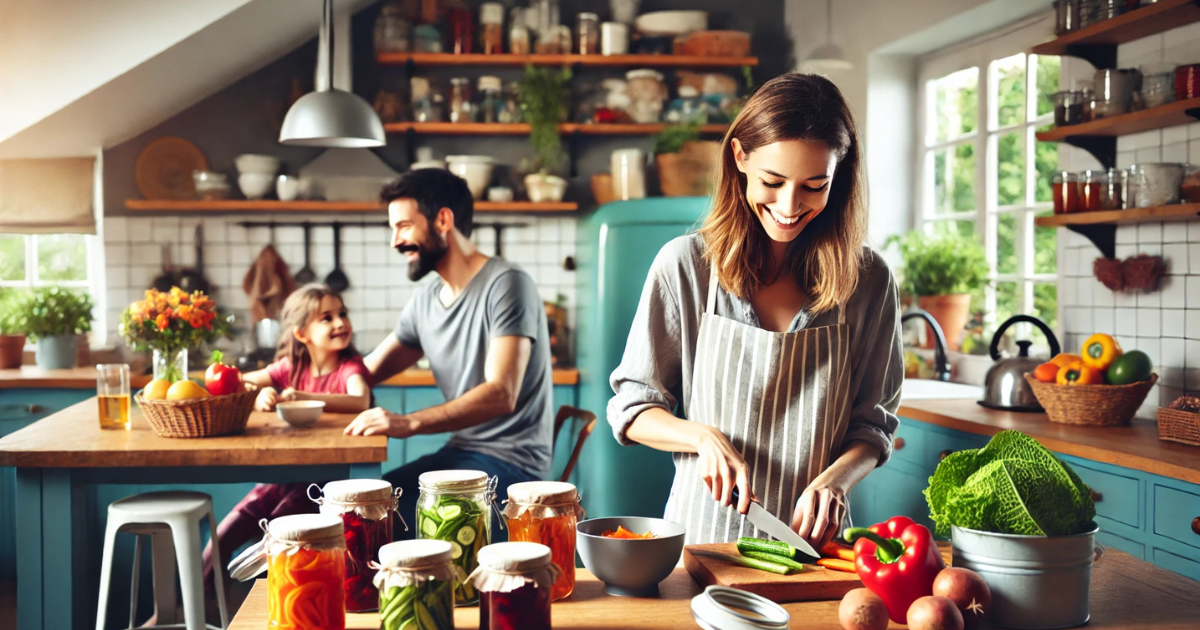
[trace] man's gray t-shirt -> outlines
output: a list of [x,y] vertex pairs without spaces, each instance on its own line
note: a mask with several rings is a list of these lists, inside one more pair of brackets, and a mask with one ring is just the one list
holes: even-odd
[[505,461],[543,479],[549,475],[552,459],[552,380],[549,336],[544,307],[534,282],[526,272],[500,258],[490,258],[452,304],[445,306],[438,297],[445,283],[439,278],[423,284],[401,313],[394,334],[403,345],[424,351],[439,388],[447,400],[455,399],[485,382],[485,366],[489,342],[496,337],[523,336],[532,340],[531,354],[514,413],[454,432],[448,446],[479,452]]

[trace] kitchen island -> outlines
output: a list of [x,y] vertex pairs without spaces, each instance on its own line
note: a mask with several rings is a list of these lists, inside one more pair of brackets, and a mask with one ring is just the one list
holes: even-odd
[[[1091,588],[1091,621],[1086,627],[1116,630],[1155,629],[1194,629],[1200,614],[1200,583],[1178,578],[1174,574],[1118,551],[1113,551],[1104,555],[1094,567]],[[683,568],[677,568],[660,586],[660,596],[653,598],[625,598],[606,595],[601,582],[584,569],[578,569],[575,591],[570,597],[552,605],[552,623],[555,630],[676,630],[698,627],[690,614],[690,600],[702,591]],[[839,626],[837,611],[839,601],[787,603],[782,606],[791,614],[791,630],[836,630]],[[267,627],[267,581],[260,578],[231,623],[230,630],[257,630]],[[347,630],[376,630],[381,626],[378,613],[347,614]],[[455,627],[464,630],[479,628],[479,607],[455,608]],[[905,628],[892,622],[888,628]]]

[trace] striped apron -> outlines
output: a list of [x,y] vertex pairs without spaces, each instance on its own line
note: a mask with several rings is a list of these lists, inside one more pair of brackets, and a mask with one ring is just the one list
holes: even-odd
[[[838,457],[848,424],[849,382],[849,326],[845,323],[843,307],[838,305],[838,324],[788,333],[772,332],[715,315],[716,295],[721,289],[714,269],[710,276],[707,308],[701,319],[687,415],[690,420],[719,428],[747,463],[751,489],[766,510],[790,524],[796,500],[808,485]],[[724,507],[714,500],[700,475],[697,453],[674,453],[675,475],[664,518],[685,525],[687,544],[737,541],[740,536],[765,537],[732,507]]]

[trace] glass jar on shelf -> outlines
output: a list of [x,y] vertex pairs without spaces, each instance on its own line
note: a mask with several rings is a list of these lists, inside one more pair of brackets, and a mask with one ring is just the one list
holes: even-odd
[[510,541],[539,543],[551,549],[551,561],[561,569],[561,574],[552,586],[551,599],[555,601],[565,598],[572,593],[575,583],[574,561],[576,542],[576,524],[584,514],[579,502],[579,494],[574,484],[551,481],[537,481],[509,485],[505,511]]
[[470,79],[463,77],[451,78],[451,85],[449,99],[449,121],[453,123],[467,123],[472,122],[472,106],[470,90]]
[[427,77],[412,77],[410,81],[411,103],[414,122],[439,122],[443,120],[444,106],[444,100],[441,94],[437,91]]
[[509,53],[516,55],[526,55],[532,52],[531,30],[528,23],[530,10],[515,6],[510,13],[509,42]]
[[503,107],[498,114],[498,122],[503,123],[517,123],[522,121],[522,117],[519,102],[519,84],[516,82],[510,82],[503,94],[504,103]]
[[552,587],[561,572],[560,568],[553,562],[551,549],[539,543],[523,542],[508,542],[490,545],[479,552],[479,567],[470,575],[469,580],[480,595],[480,628],[519,628],[523,630],[551,630],[550,608]]
[[[322,488],[313,483],[309,488],[309,498],[320,506],[320,513],[335,516],[342,520],[346,547],[344,591],[346,611],[351,612],[364,612],[376,610],[379,604],[379,593],[375,585],[375,569],[368,565],[378,557],[381,548],[393,541],[393,517],[401,491],[393,492],[390,482],[374,479],[352,479],[328,482]],[[313,490],[318,490],[318,496],[314,496]]]
[[1142,100],[1146,108],[1158,107],[1174,101],[1176,97],[1174,80],[1175,74],[1175,65],[1168,63],[1154,63],[1142,67],[1142,85],[1141,90]]
[[1056,0],[1053,4],[1056,14],[1055,35],[1062,35],[1079,29],[1080,13],[1080,0]]
[[399,2],[388,2],[381,8],[374,25],[374,46],[376,52],[408,52],[411,33],[411,25],[404,17],[402,8]]
[[581,55],[597,55],[600,51],[600,21],[598,15],[594,13],[582,12],[577,15],[576,37],[577,45],[577,53]]
[[1054,120],[1057,127],[1073,125],[1083,122],[1083,96],[1081,92],[1075,91],[1062,91],[1054,93]]
[[473,17],[470,9],[463,7],[451,8],[448,16],[450,27],[450,50],[455,54],[470,54],[474,52],[474,46],[475,30]]
[[503,52],[503,46],[504,30],[503,26],[504,12],[504,6],[497,2],[485,2],[480,7],[480,38],[481,52],[485,54],[498,54]]
[[1122,209],[1124,202],[1124,196],[1125,182],[1127,173],[1124,169],[1109,168],[1105,174],[1101,191],[1101,209],[1108,210]]
[[1095,211],[1103,208],[1101,199],[1106,175],[1103,171],[1091,170],[1086,170],[1079,174],[1079,211]]
[[442,37],[436,26],[431,24],[421,24],[412,29],[413,46],[412,47],[415,52],[430,53],[441,53],[443,49],[442,44]]
[[[453,630],[454,585],[457,577],[453,562],[453,551],[450,542],[439,540],[406,540],[385,545],[378,553],[380,567],[374,581],[379,593],[378,607],[381,612],[381,630],[401,630],[426,627],[430,630]],[[419,607],[411,604],[415,601],[422,603]]]
[[1079,210],[1079,177],[1077,173],[1067,172],[1059,172],[1054,175],[1051,186],[1053,199],[1053,208],[1054,214],[1062,214],[1075,212]]
[[479,553],[490,544],[491,522],[496,480],[482,471],[468,470],[444,470],[423,473],[418,479],[420,492],[417,503],[417,537],[444,540],[452,545],[455,570],[457,575],[455,599],[457,605],[471,604],[478,601],[478,593],[467,578],[479,565]]
[[489,123],[495,123],[500,122],[500,115],[506,105],[502,93],[502,83],[499,77],[491,76],[481,76],[478,81],[478,88],[479,96],[475,109],[478,122]]
[[651,69],[638,69],[626,72],[626,77],[630,102],[628,113],[635,123],[654,123],[659,122],[667,92],[662,73]]

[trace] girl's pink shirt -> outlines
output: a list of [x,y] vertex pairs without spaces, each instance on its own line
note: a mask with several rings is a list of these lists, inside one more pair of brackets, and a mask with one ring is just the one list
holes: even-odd
[[[371,378],[369,371],[362,359],[357,356],[351,359],[342,360],[333,372],[319,377],[313,377],[310,370],[304,370],[299,379],[299,385],[296,389],[303,392],[319,394],[347,394],[346,384],[350,377],[356,374],[361,375],[369,386]],[[286,357],[268,365],[267,372],[271,379],[273,388],[282,391],[290,387],[291,365],[290,359]]]

